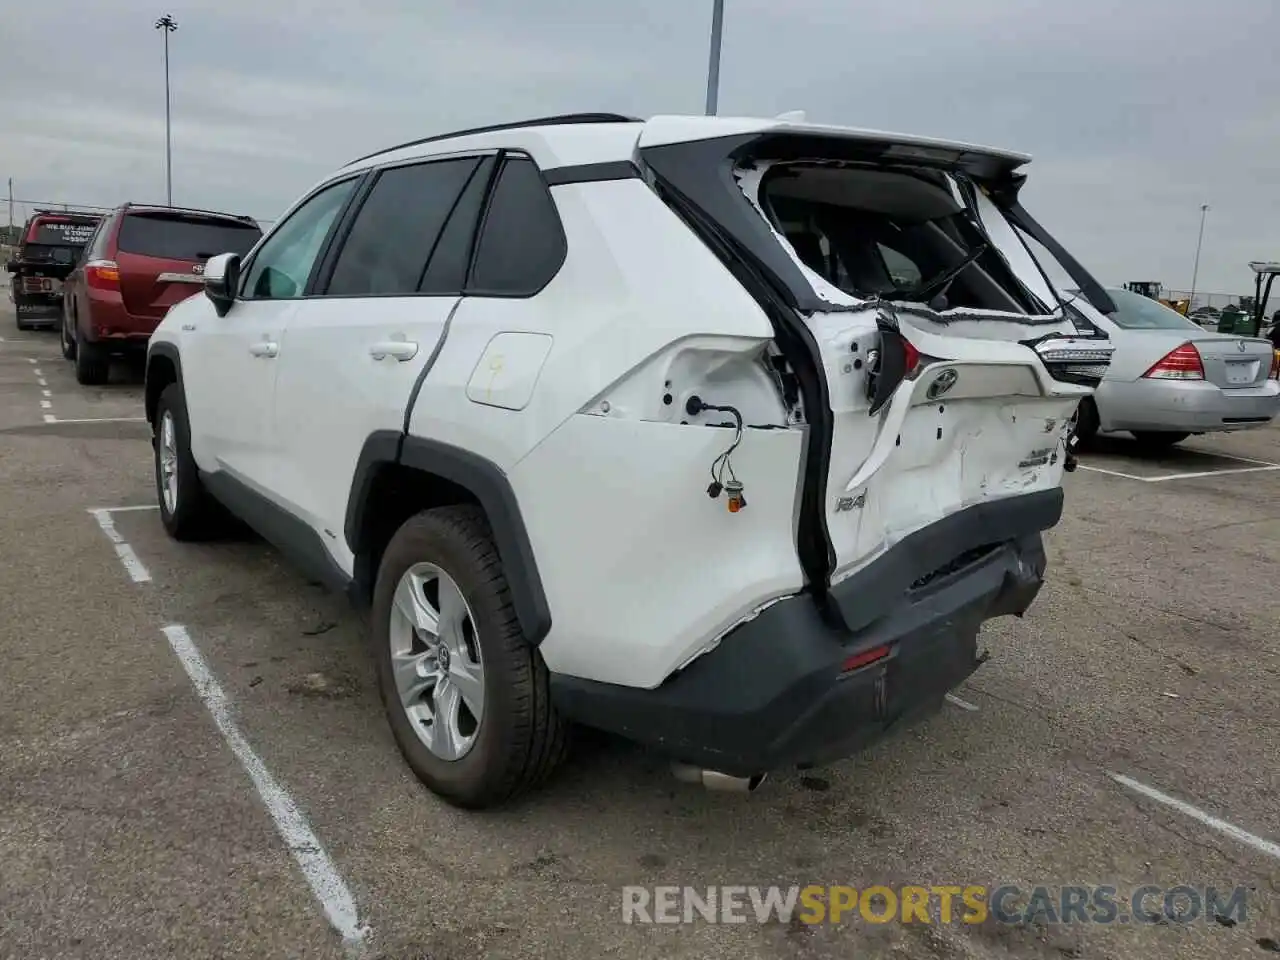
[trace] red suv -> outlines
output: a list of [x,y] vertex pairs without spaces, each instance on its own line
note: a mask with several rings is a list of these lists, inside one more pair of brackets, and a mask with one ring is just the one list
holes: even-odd
[[65,283],[62,320],[62,352],[67,359],[74,360],[77,379],[82,384],[106,383],[112,355],[144,353],[150,336],[170,307],[202,289],[204,262],[219,253],[246,255],[262,236],[261,227],[250,217],[193,209],[124,204],[103,219]]

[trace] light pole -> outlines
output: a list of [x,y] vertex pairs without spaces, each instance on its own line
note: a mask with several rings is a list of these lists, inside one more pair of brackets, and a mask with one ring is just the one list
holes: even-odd
[[1202,203],[1199,233],[1193,270],[1193,275],[1191,287],[1188,298],[1187,309],[1188,316],[1192,309],[1198,275],[1198,267],[1201,251],[1205,222],[1205,217],[1210,205]]
[[717,113],[721,46],[724,9],[724,0],[713,0],[713,10],[710,45],[706,101],[706,115],[713,116]]
[[178,25],[172,15],[167,14],[155,21],[155,28],[163,31],[164,41],[165,73],[166,144],[166,179],[167,201],[168,206],[172,207],[171,158],[170,86],[169,81],[169,34],[177,31]]

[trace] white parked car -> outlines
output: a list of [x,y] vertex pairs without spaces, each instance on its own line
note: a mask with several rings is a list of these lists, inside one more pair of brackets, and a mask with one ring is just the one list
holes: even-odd
[[[1111,347],[1029,292],[1036,268],[1013,236],[1023,230],[1054,243],[1016,201],[1026,156],[970,145],[776,120],[581,115],[475,130],[402,145],[353,162],[311,189],[247,256],[219,255],[206,264],[206,294],[174,306],[150,341],[145,411],[154,428],[157,490],[164,527],[180,541],[210,534],[227,509],[368,610],[372,648],[390,724],[409,766],[432,790],[462,807],[495,805],[547,775],[562,755],[571,721],[616,732],[656,748],[710,787],[751,788],[771,769],[828,762],[932,709],[983,660],[976,643],[982,621],[1025,612],[1040,588],[1046,563],[1041,536],[1060,519],[1070,417],[1105,369]],[[1077,283],[1105,302],[1097,283],[1079,269]]]

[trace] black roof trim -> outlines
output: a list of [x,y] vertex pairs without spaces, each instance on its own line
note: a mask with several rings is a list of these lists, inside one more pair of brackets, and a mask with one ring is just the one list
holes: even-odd
[[616,123],[642,123],[641,118],[611,113],[573,113],[491,125],[455,131],[431,136],[410,141],[376,151],[348,162],[345,166],[349,166],[393,151],[423,144],[478,134],[531,127],[577,124]]
[[200,208],[170,206],[162,204],[151,204],[130,201],[123,204],[117,209],[126,210],[136,210],[140,212],[170,213],[179,214],[193,214],[222,219],[239,221],[260,226],[254,218],[248,215],[242,215]]

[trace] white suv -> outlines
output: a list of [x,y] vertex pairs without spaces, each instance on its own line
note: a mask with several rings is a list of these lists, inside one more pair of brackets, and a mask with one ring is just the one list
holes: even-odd
[[1060,520],[1071,416],[1108,364],[1109,342],[1069,321],[1032,250],[1063,263],[1098,310],[1111,309],[1105,292],[1018,204],[1025,156],[969,145],[779,120],[591,115],[558,117],[428,138],[354,161],[309,191],[249,254],[214,256],[205,267],[206,294],[173,307],[150,341],[145,391],[162,522],[180,541],[214,533],[228,510],[367,611],[383,701],[404,758],[430,789],[462,807],[495,805],[547,775],[563,755],[570,722],[612,731],[651,746],[706,785],[749,789],[775,768],[827,763],[931,710],[982,661],[976,639],[983,620],[1026,611],[1045,575],[1042,533]]

